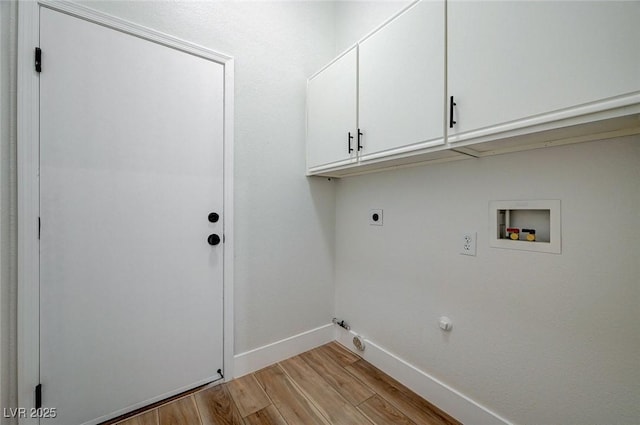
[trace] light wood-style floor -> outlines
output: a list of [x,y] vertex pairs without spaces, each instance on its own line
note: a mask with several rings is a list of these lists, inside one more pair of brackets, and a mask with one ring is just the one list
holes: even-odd
[[298,425],[446,425],[461,424],[401,384],[352,353],[337,343],[333,342],[225,384],[207,387],[169,402],[139,415],[117,423],[123,425]]

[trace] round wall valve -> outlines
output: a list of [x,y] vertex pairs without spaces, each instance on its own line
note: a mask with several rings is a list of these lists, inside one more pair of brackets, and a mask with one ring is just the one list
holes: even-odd
[[448,317],[442,316],[439,320],[439,327],[444,331],[451,331],[452,327],[452,323],[450,319]]
[[357,335],[353,337],[353,343],[356,348],[360,351],[364,351],[365,349],[365,344],[364,339],[359,335]]

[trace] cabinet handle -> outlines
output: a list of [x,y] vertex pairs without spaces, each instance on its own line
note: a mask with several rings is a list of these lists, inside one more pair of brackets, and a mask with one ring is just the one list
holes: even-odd
[[348,133],[348,153],[350,153],[354,150],[353,149],[351,146],[351,142],[353,138],[353,137],[349,131]]
[[358,134],[357,145],[357,149],[358,151],[362,150],[363,146],[361,144],[361,136],[363,136],[363,134],[358,127]]
[[454,96],[451,96],[450,99],[450,109],[449,124],[449,128],[453,128],[454,124],[458,123],[453,119],[454,110],[454,106],[456,106],[456,104],[454,101]]

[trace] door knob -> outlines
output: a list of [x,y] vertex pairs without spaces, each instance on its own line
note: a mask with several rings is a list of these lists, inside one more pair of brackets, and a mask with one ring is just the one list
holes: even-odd
[[219,218],[219,214],[214,212],[213,212],[208,215],[208,221],[212,223],[214,223],[218,222]]
[[221,239],[220,238],[217,234],[212,234],[208,236],[207,240],[210,245],[214,246],[219,244]]

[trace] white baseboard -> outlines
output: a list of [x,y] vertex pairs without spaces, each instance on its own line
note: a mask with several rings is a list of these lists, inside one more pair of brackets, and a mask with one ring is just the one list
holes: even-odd
[[319,327],[243,353],[238,354],[234,356],[234,377],[239,377],[248,374],[285,359],[292,357],[319,346],[335,340],[335,331],[333,323],[330,323]]
[[336,332],[336,341],[363,358],[367,361],[406,386],[419,395],[432,403],[463,423],[477,425],[512,425],[512,423],[435,378],[415,367],[394,354],[379,346],[370,340],[365,339],[365,351],[361,352],[355,349],[352,340],[356,333],[338,328]]

